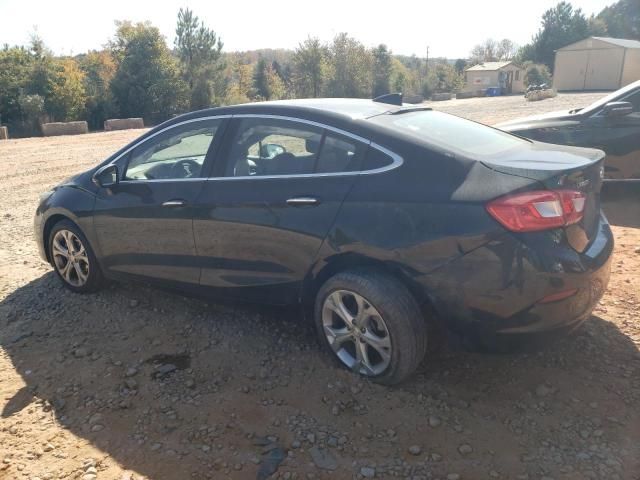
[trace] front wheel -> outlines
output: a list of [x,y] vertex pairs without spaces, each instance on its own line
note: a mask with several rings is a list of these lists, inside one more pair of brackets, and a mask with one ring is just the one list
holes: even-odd
[[320,290],[317,296],[315,308],[315,323],[322,342],[342,364],[354,372],[383,384],[397,384],[413,374],[425,356],[427,343],[427,328],[416,301],[406,287],[392,277],[382,273],[353,271],[340,273],[329,279]]
[[68,220],[62,220],[54,225],[50,233],[48,242],[50,258],[56,273],[66,287],[77,293],[86,293],[98,290],[102,284],[103,278],[96,258],[88,241],[80,229],[72,222]]

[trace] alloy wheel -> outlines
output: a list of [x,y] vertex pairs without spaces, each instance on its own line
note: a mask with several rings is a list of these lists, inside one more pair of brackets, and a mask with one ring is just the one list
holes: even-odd
[[89,270],[90,266],[88,256],[85,247],[80,239],[76,234],[69,230],[62,229],[55,233],[52,243],[52,255],[55,267],[62,278],[69,284],[75,287],[81,287],[86,284],[89,276]]
[[347,290],[336,290],[326,297],[323,305],[322,314],[323,329],[328,343],[342,363],[354,371],[367,376],[378,376],[386,370],[391,360],[391,341],[388,329],[382,316],[370,302],[357,293]]

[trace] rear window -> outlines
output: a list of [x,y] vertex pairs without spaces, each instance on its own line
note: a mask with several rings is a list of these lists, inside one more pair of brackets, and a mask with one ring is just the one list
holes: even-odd
[[417,111],[393,115],[383,115],[371,118],[370,121],[417,138],[435,146],[456,153],[472,156],[492,156],[518,147],[529,142],[525,140],[507,133],[462,118],[436,111]]

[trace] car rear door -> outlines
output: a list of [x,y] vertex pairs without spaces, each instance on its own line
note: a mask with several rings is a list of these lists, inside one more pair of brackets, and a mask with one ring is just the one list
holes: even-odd
[[358,173],[368,142],[364,139],[331,130],[308,121],[257,115],[239,115],[233,119],[223,147],[217,158],[213,176],[206,181],[195,205],[194,232],[196,245],[202,268],[201,285],[223,290],[225,294],[245,300],[281,304],[295,302],[301,284]]
[[103,267],[113,276],[124,274],[198,285],[200,270],[197,260],[193,235],[193,204],[204,184],[214,151],[225,121],[221,118],[208,118],[188,121],[171,126],[135,145],[116,162],[120,172],[120,182],[111,188],[102,188],[98,191],[94,212],[94,227],[98,240]]

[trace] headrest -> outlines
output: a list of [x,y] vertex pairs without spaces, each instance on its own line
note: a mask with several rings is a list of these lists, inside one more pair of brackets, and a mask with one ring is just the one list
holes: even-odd
[[309,138],[305,140],[305,147],[307,151],[308,152],[313,154],[317,153],[320,145],[320,141],[314,138]]

